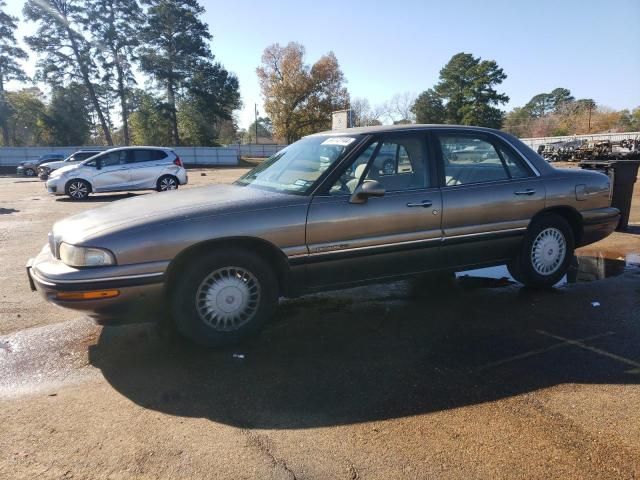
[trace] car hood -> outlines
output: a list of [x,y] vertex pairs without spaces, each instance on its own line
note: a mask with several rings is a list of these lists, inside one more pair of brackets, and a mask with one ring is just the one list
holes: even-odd
[[60,160],[58,161],[51,161],[40,164],[40,167],[46,167],[52,169],[57,169],[69,165],[69,162],[65,162],[64,160]]
[[[64,173],[72,171],[81,168],[82,164],[70,164],[72,165],[68,165],[61,167],[63,168],[57,168],[52,176],[52,178],[56,178],[64,174]],[[65,164],[63,163],[65,162],[60,162],[61,163]]]
[[210,216],[224,215],[255,210],[267,209],[308,203],[308,197],[270,192],[255,188],[230,185],[212,185],[212,186],[141,195],[128,199],[120,200],[103,207],[86,211],[55,223],[53,231],[56,241],[63,241],[73,244],[83,244],[104,234],[141,227],[146,228],[154,225],[171,223]]

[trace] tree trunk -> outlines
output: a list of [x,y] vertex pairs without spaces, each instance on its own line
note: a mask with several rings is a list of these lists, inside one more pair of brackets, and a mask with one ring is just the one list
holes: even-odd
[[[9,146],[9,132],[7,122],[7,118],[3,115],[4,112],[0,112],[2,116],[0,120],[2,133],[3,145],[5,147]],[[0,108],[5,111],[6,105],[6,101],[5,97],[3,73],[0,69]]]
[[174,146],[179,146],[180,142],[177,121],[177,114],[175,102],[175,95],[173,83],[170,79],[167,84],[167,99],[169,107],[170,118],[171,126],[171,136]]
[[129,131],[128,124],[128,114],[126,94],[124,83],[124,74],[121,66],[119,62],[119,57],[120,56],[116,55],[116,64],[118,87],[118,95],[120,99],[121,107],[122,125],[124,143],[127,147],[130,143]]
[[89,93],[91,101],[93,105],[97,115],[107,143],[109,146],[113,146],[113,142],[109,128],[104,116],[96,94],[95,89],[89,78],[89,72],[86,64],[82,58],[74,35],[70,28],[67,28],[67,34],[70,40],[73,51],[85,85]]

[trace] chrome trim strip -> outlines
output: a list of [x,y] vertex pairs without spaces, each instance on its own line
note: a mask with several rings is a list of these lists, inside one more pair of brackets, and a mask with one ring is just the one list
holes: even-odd
[[517,228],[506,229],[487,232],[483,232],[441,237],[430,239],[425,239],[376,245],[333,250],[288,256],[287,259],[295,259],[315,257],[340,253],[345,253],[358,251],[371,250],[382,248],[392,247],[415,244],[427,244],[437,242],[445,243],[449,240],[499,234],[525,231],[528,227],[519,227]]
[[518,227],[516,228],[506,229],[487,232],[481,232],[466,234],[456,235],[450,236],[446,236],[442,238],[443,242],[455,239],[473,237],[487,235],[492,235],[506,233],[516,232],[521,231],[525,231],[528,227]]
[[55,280],[49,279],[45,280],[40,276],[32,269],[32,273],[42,284],[55,285],[49,282],[55,282],[55,284],[78,284],[94,282],[101,282],[123,280],[127,280],[156,277],[164,275],[164,272],[150,273],[146,274],[132,275],[111,277],[99,278],[94,278],[78,280]]

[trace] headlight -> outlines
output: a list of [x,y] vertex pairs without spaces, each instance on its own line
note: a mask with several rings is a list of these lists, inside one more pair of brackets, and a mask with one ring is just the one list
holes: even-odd
[[115,265],[115,260],[113,256],[109,251],[97,248],[87,247],[79,247],[71,245],[62,242],[59,247],[60,259],[66,264],[73,267],[89,267],[98,266]]

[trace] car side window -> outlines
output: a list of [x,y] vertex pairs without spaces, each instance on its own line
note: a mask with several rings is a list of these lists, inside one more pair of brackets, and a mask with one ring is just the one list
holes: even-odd
[[468,135],[454,135],[439,135],[439,141],[443,159],[446,185],[451,186],[505,180],[510,178],[500,155],[493,145],[480,136]]
[[428,184],[427,177],[425,144],[421,136],[411,135],[402,135],[385,139],[367,171],[365,179],[376,180],[381,183],[387,192],[426,188]]
[[361,177],[365,170],[367,165],[372,157],[378,146],[379,142],[376,141],[369,145],[366,150],[359,155],[356,159],[345,171],[333,185],[330,190],[330,195],[341,195],[353,193],[358,184]]
[[511,177],[511,178],[516,179],[525,178],[533,176],[533,174],[529,168],[525,164],[522,159],[517,157],[514,153],[499,144],[498,150],[502,158],[503,159]]
[[148,150],[140,149],[138,150],[133,150],[133,161],[136,163],[151,161],[158,160],[165,158],[166,156],[165,152],[158,150]]
[[102,168],[106,167],[125,164],[127,157],[127,150],[119,150],[121,151],[110,152],[100,157]]
[[350,194],[354,192],[357,186],[366,180],[376,180],[389,192],[426,188],[429,184],[428,177],[425,146],[422,137],[413,135],[400,135],[372,143],[351,165],[331,188],[331,194]]

